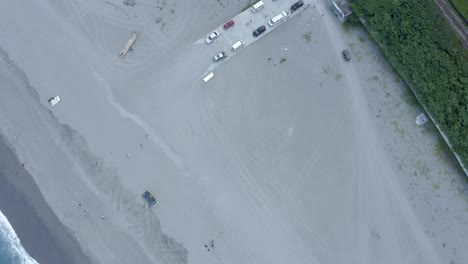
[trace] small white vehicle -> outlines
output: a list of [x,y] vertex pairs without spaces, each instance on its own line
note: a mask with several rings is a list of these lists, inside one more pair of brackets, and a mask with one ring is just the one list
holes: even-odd
[[55,96],[55,97],[50,98],[48,101],[51,106],[55,106],[59,101],[60,103],[60,99],[61,100],[59,96]]
[[206,76],[203,78],[203,80],[205,83],[208,82],[212,77],[213,79],[214,74],[212,71],[211,73],[210,73]]
[[258,2],[254,4],[251,8],[252,12],[254,13],[258,11],[264,7],[264,5],[263,1],[258,1]]
[[232,45],[231,49],[232,51],[236,51],[242,47],[244,46],[244,42],[240,40],[238,41]]
[[285,11],[282,12],[274,17],[268,21],[269,26],[272,27],[281,22],[285,20],[288,15],[289,14]]
[[424,113],[419,114],[416,118],[416,120],[415,120],[417,125],[420,126],[425,124],[428,120]]
[[219,53],[213,57],[213,59],[215,62],[225,58],[227,57],[227,54],[225,52],[221,52]]
[[212,32],[205,40],[205,41],[208,45],[209,44],[213,42],[218,36],[219,38],[219,33],[216,31]]

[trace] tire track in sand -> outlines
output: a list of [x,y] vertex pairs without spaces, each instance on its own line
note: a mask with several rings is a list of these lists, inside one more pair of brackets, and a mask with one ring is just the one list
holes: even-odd
[[190,174],[182,160],[162,138],[158,135],[156,133],[152,127],[143,120],[137,115],[128,111],[115,101],[111,90],[106,80],[94,70],[93,70],[96,80],[101,84],[101,88],[106,92],[107,96],[107,100],[111,106],[115,108],[120,115],[125,119],[131,120],[134,124],[143,129],[144,133],[150,135],[149,139],[155,143],[163,152],[169,160],[171,160],[179,170],[182,175],[186,177],[191,177],[191,174]]

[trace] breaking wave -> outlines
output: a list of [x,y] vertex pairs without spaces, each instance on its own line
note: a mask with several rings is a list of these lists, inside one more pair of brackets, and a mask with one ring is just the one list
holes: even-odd
[[31,257],[24,248],[21,243],[20,240],[5,215],[0,211],[0,263],[5,264],[38,264],[38,262]]

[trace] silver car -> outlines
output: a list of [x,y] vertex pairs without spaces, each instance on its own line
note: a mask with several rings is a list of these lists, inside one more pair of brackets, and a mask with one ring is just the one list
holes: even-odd
[[205,41],[208,45],[209,44],[213,42],[219,35],[220,34],[216,31],[212,32],[205,40]]
[[213,57],[213,59],[215,62],[225,58],[227,57],[227,54],[225,52],[221,52],[219,53]]

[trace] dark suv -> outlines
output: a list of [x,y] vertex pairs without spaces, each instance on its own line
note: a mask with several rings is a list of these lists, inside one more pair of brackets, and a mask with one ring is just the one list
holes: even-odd
[[142,196],[151,207],[155,207],[158,203],[154,197],[149,191],[145,191]]
[[290,9],[291,11],[291,13],[295,11],[304,5],[303,1],[301,1],[303,0],[299,1],[293,4]]
[[266,27],[264,26],[262,26],[258,28],[253,32],[253,36],[256,37],[257,37],[265,31],[266,31]]
[[350,61],[351,59],[351,58],[350,54],[348,50],[343,50],[342,53],[343,56],[346,61]]

